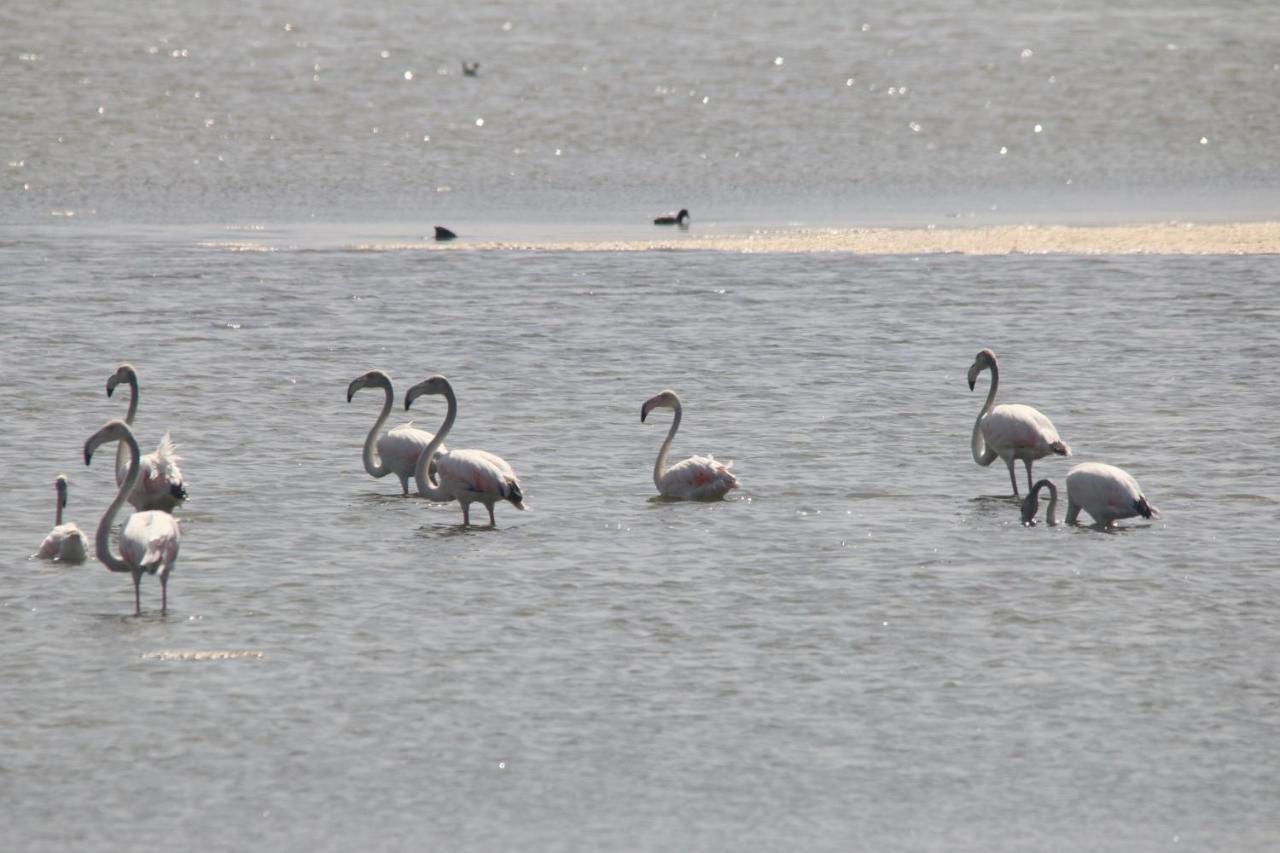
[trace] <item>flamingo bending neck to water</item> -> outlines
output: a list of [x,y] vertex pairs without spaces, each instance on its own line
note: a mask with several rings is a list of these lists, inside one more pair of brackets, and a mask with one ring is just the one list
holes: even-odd
[[1058,491],[1056,486],[1050,479],[1041,479],[1031,487],[1027,496],[1021,503],[1021,515],[1022,523],[1026,526],[1035,526],[1039,507],[1038,493],[1045,488],[1049,494],[1049,500],[1046,512],[1046,520],[1049,527],[1057,525],[1056,509],[1058,501]]
[[649,399],[642,405],[641,418],[642,424],[654,408],[668,408],[674,411],[672,423],[656,460],[653,473],[655,485],[663,497],[685,500],[720,500],[730,491],[738,487],[738,480],[729,469],[734,462],[722,463],[709,456],[696,456],[683,460],[668,468],[666,464],[667,455],[682,418],[682,407],[678,394],[668,389]]
[[[457,399],[450,384],[444,376],[435,375],[413,386],[406,394],[404,406],[407,411],[414,400],[424,394],[444,396],[448,407],[446,417],[431,442],[417,460],[415,477],[418,493],[431,500],[446,501],[456,500],[461,504],[464,515],[464,526],[469,525],[469,504],[478,500],[487,508],[491,527],[495,526],[494,506],[497,501],[505,499],[521,510],[526,509],[520,484],[513,469],[504,459],[485,451],[468,449],[441,451],[445,437],[452,428],[457,416]],[[433,460],[437,468],[439,484],[435,485],[428,478],[428,466]]]
[[83,563],[87,556],[87,539],[74,522],[63,523],[63,510],[67,503],[68,481],[66,475],[59,475],[55,481],[57,499],[55,517],[55,527],[43,540],[35,556],[41,558],[73,564]]
[[[176,453],[177,447],[167,430],[155,451],[141,457],[142,472],[135,490],[128,495],[128,502],[140,510],[157,510],[171,512],[188,498],[179,464],[182,458]],[[110,399],[119,383],[126,383],[130,390],[130,400],[124,423],[132,428],[138,407],[139,391],[137,374],[133,367],[127,363],[119,366],[114,374],[107,380],[106,393]],[[118,484],[125,480],[128,457],[127,449],[122,441],[118,448],[116,458],[116,478]]]
[[983,349],[977,355],[967,374],[970,390],[974,389],[978,375],[984,370],[990,370],[991,382],[988,395],[973,427],[971,443],[974,460],[981,466],[988,466],[997,458],[1003,459],[1008,468],[1014,496],[1019,494],[1014,468],[1015,460],[1022,459],[1026,468],[1028,488],[1032,488],[1032,464],[1034,460],[1050,454],[1070,456],[1070,449],[1062,440],[1049,418],[1033,407],[1020,404],[1003,404],[993,407],[999,380],[999,370],[995,355],[990,349]]
[[178,522],[169,513],[156,510],[135,512],[127,521],[119,537],[120,558],[111,553],[110,533],[115,517],[140,479],[140,449],[127,424],[117,419],[107,423],[87,440],[84,447],[85,464],[90,465],[94,450],[106,442],[119,441],[125,444],[130,459],[127,473],[115,498],[104,514],[97,528],[95,542],[98,559],[111,571],[131,573],[135,594],[135,616],[140,615],[140,579],[143,572],[158,575],[162,588],[162,615],[167,609],[167,581],[179,551],[180,533]]
[[[409,495],[409,479],[413,476],[419,456],[430,444],[434,437],[432,433],[414,427],[412,421],[393,428],[385,433],[379,433],[389,416],[394,402],[394,393],[390,377],[382,370],[374,370],[366,373],[351,382],[346,393],[349,404],[357,390],[368,387],[379,388],[385,391],[384,403],[379,416],[369,433],[364,444],[362,457],[365,470],[376,479],[393,473],[400,479],[403,495]],[[433,465],[428,475],[435,475]],[[441,451],[447,450],[441,445]]]

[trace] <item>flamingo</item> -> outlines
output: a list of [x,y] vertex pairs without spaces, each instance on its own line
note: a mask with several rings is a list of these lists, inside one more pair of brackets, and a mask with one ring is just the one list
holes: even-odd
[[[432,433],[414,427],[412,421],[393,428],[384,434],[378,435],[389,416],[393,405],[394,395],[391,379],[382,370],[372,370],[352,381],[348,387],[347,398],[350,403],[356,391],[368,387],[382,388],[386,394],[381,413],[367,436],[363,449],[363,462],[365,470],[373,477],[380,478],[393,473],[400,479],[403,495],[409,495],[409,478],[413,475],[419,456],[430,444],[434,437]],[[435,479],[435,465],[428,473]],[[375,446],[379,460],[375,462]],[[441,445],[441,451],[447,450]]]
[[1065,520],[1066,524],[1077,524],[1079,512],[1083,509],[1103,528],[1114,528],[1116,520],[1140,516],[1147,519],[1160,517],[1158,510],[1147,501],[1135,479],[1121,468],[1107,464],[1090,462],[1078,465],[1069,472],[1066,479],[1068,507]]
[[143,572],[158,575],[162,586],[162,615],[167,609],[167,580],[178,554],[180,539],[179,523],[169,513],[157,510],[135,512],[127,521],[119,537],[120,558],[113,556],[110,547],[110,533],[115,517],[141,478],[140,449],[126,422],[112,420],[102,427],[87,440],[84,447],[85,464],[89,465],[94,451],[99,445],[117,440],[126,446],[129,457],[127,473],[114,500],[103,515],[96,532],[95,545],[98,558],[110,571],[131,573],[135,594],[135,616],[140,616],[140,579]]
[[[462,506],[465,527],[469,525],[469,504],[478,500],[487,507],[491,527],[495,527],[494,504],[501,499],[509,500],[517,509],[526,510],[521,488],[515,472],[506,461],[491,453],[472,449],[441,451],[444,439],[453,426],[457,413],[457,401],[451,385],[445,377],[436,375],[413,386],[406,394],[404,406],[407,411],[415,398],[425,394],[444,395],[448,406],[447,415],[431,442],[418,458],[415,470],[417,493],[431,500],[446,501],[457,500]],[[428,465],[433,461],[437,467],[439,485],[433,485],[427,476]]]
[[[188,498],[179,464],[182,458],[176,452],[177,447],[167,430],[155,451],[140,458],[143,471],[136,488],[128,497],[129,503],[139,510],[159,510],[170,513]],[[124,423],[132,428],[136,414],[139,399],[137,374],[134,368],[127,363],[119,366],[113,375],[106,382],[106,396],[111,397],[119,383],[127,383],[130,390],[130,401]],[[126,474],[127,451],[123,442],[118,448],[116,460],[116,477],[118,485],[124,481]]]
[[1015,498],[1019,493],[1014,468],[1015,460],[1021,459],[1025,465],[1029,490],[1032,483],[1032,464],[1034,460],[1050,454],[1070,456],[1070,449],[1062,440],[1049,418],[1035,408],[1020,404],[1003,404],[993,407],[999,380],[999,370],[995,354],[989,349],[983,349],[978,353],[968,371],[968,383],[972,392],[981,371],[989,369],[991,373],[990,391],[974,425],[971,442],[974,460],[981,466],[988,466],[998,457],[1004,460],[1008,468]]
[[1021,513],[1022,523],[1026,526],[1035,526],[1039,506],[1038,493],[1042,488],[1047,489],[1049,496],[1049,502],[1046,513],[1046,520],[1049,527],[1057,524],[1056,510],[1058,499],[1058,491],[1056,486],[1050,479],[1041,479],[1031,487],[1027,496],[1021,503]]
[[660,449],[654,468],[654,482],[660,494],[665,498],[688,500],[720,500],[731,490],[738,487],[737,479],[729,469],[734,462],[722,463],[709,456],[694,456],[679,462],[669,468],[665,467],[667,455],[682,418],[682,406],[678,396],[673,390],[666,390],[644,402],[641,412],[641,423],[645,421],[649,413],[656,408],[674,409],[674,417],[665,440]]
[[44,559],[48,559],[73,564],[83,563],[87,558],[86,537],[74,522],[62,523],[63,510],[67,503],[68,479],[65,475],[59,475],[55,481],[57,500],[56,504],[55,527],[43,540],[35,556]]

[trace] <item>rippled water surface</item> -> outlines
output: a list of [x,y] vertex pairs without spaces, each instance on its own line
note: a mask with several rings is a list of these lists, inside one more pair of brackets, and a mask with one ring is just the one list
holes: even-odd
[[[4,586],[0,593],[0,834],[25,850],[126,849],[176,843],[208,849],[1057,850],[1262,849],[1276,839],[1277,761],[1276,486],[1265,457],[1277,443],[1278,271],[1269,259],[547,253],[302,250],[230,252],[180,231],[76,228],[11,230],[1,291],[8,391],[0,465]],[[64,568],[25,560],[52,523],[53,476],[71,475],[70,518],[91,530],[114,492],[110,464],[81,460],[83,440],[124,405],[104,395],[105,378],[129,359],[143,380],[137,430],[145,449],[172,428],[191,492],[167,618],[158,615],[158,584],[144,579],[144,617],[132,619],[129,581],[94,564]],[[1133,472],[1164,517],[1113,533],[1019,525],[1004,471],[973,464],[968,435],[986,386],[970,393],[964,373],[981,345],[1002,357],[1001,400],[1033,403],[1051,416],[1079,460],[1110,461]],[[497,451],[519,471],[532,512],[499,506],[497,531],[460,529],[458,508],[397,497],[398,484],[365,475],[358,454],[380,400],[368,390],[345,402],[346,383],[373,366],[389,370],[399,390],[436,371],[452,378],[462,407],[450,444]],[[717,505],[654,503],[650,468],[668,421],[638,422],[640,403],[670,385],[687,406],[674,452],[734,459],[742,490]],[[429,396],[412,413],[433,429],[444,408]],[[1061,482],[1071,462],[1053,459],[1035,469]]]

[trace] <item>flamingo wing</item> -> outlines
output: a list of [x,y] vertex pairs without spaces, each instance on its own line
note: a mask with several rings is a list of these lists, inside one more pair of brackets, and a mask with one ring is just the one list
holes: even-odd
[[177,557],[180,543],[180,531],[178,523],[170,514],[160,511],[137,512],[130,517],[121,534],[119,544],[122,557],[131,567],[153,573],[167,571]]
[[453,450],[436,456],[435,460],[443,482],[448,483],[452,491],[464,490],[476,495],[483,495],[510,500],[517,508],[524,509],[523,498],[519,483],[514,471],[508,463],[500,457],[484,450]]
[[51,559],[69,563],[79,563],[85,561],[87,554],[87,539],[75,523],[69,522],[55,527],[43,540],[36,556],[45,559]]
[[729,470],[733,463],[722,463],[709,456],[695,456],[681,461],[671,466],[663,475],[660,491],[664,496],[695,500],[710,500],[722,498],[728,491],[737,487],[737,477]]
[[1036,458],[1057,452],[1070,453],[1049,418],[1033,407],[1019,404],[1001,404],[993,408],[982,420],[982,432],[987,445],[1000,454],[1029,455]]

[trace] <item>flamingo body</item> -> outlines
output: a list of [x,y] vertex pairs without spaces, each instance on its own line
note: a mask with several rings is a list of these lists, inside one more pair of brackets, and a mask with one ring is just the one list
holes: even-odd
[[[181,458],[176,452],[177,446],[167,431],[155,451],[141,457],[142,474],[128,497],[128,502],[138,510],[171,512],[184,502],[188,496],[179,465]],[[130,400],[124,423],[132,429],[139,401],[139,385],[136,371],[130,364],[121,364],[108,380],[106,386],[107,397],[111,397],[119,384],[127,384],[130,390]],[[122,441],[117,450],[116,465],[117,486],[126,480],[128,458],[125,445]]]
[[971,391],[975,386],[977,377],[984,370],[991,370],[991,384],[989,393],[974,425],[972,440],[973,459],[980,465],[988,466],[997,458],[1002,459],[1008,468],[1014,495],[1019,493],[1014,467],[1015,461],[1021,460],[1026,468],[1028,489],[1032,489],[1032,465],[1035,460],[1052,454],[1070,457],[1070,450],[1049,418],[1033,407],[1020,404],[993,405],[999,381],[999,369],[994,353],[988,348],[978,353],[968,372],[968,381]]
[[682,418],[682,407],[678,394],[668,389],[649,399],[642,405],[641,422],[654,408],[668,408],[674,411],[672,423],[655,463],[654,472],[654,484],[662,497],[678,500],[713,501],[723,499],[729,491],[738,487],[737,477],[729,470],[733,462],[722,463],[709,456],[693,456],[668,467],[666,463],[667,455]]
[[[349,385],[347,399],[351,401],[356,391],[366,387],[382,388],[384,392],[384,405],[365,442],[362,459],[365,469],[372,477],[379,478],[394,473],[400,481],[403,495],[409,494],[409,479],[413,477],[419,456],[427,449],[434,437],[432,433],[415,427],[412,421],[395,427],[384,433],[378,434],[389,416],[393,404],[394,394],[390,377],[382,370],[373,370],[359,377]],[[375,448],[378,456],[375,460],[374,454]]]
[[55,481],[57,499],[55,515],[55,527],[42,541],[38,550],[34,556],[43,559],[76,564],[83,563],[87,557],[87,538],[74,522],[62,522],[63,510],[67,503],[68,481],[66,475],[59,475]]
[[[474,502],[481,502],[487,508],[491,527],[496,525],[494,506],[499,500],[507,500],[519,510],[527,510],[520,484],[512,467],[500,457],[486,451],[470,449],[440,451],[445,437],[450,432],[457,415],[457,399],[446,377],[436,375],[415,385],[405,394],[406,411],[415,399],[424,394],[445,396],[448,407],[446,417],[429,446],[417,459],[415,477],[418,493],[428,499],[440,501],[458,500],[464,515],[464,526],[469,525],[469,505]],[[428,469],[433,463],[436,467],[439,483],[432,483],[428,476]]]
[[1140,516],[1148,519],[1159,516],[1159,511],[1146,500],[1135,478],[1116,466],[1100,463],[1084,463],[1073,468],[1066,477],[1068,506],[1066,524],[1076,524],[1079,512],[1083,509],[1102,527],[1109,528],[1118,520]]
[[142,477],[139,450],[136,440],[126,423],[115,420],[106,424],[87,440],[84,449],[85,464],[90,464],[94,450],[102,444],[112,441],[124,442],[128,453],[125,481],[121,483],[116,497],[104,514],[98,526],[95,540],[98,559],[112,572],[128,572],[132,577],[135,595],[135,615],[140,615],[140,577],[144,573],[159,576],[162,588],[162,613],[167,612],[167,581],[173,570],[180,546],[180,529],[177,520],[167,512],[154,510],[136,512],[127,521],[119,537],[120,558],[111,551],[110,534],[114,519]]

